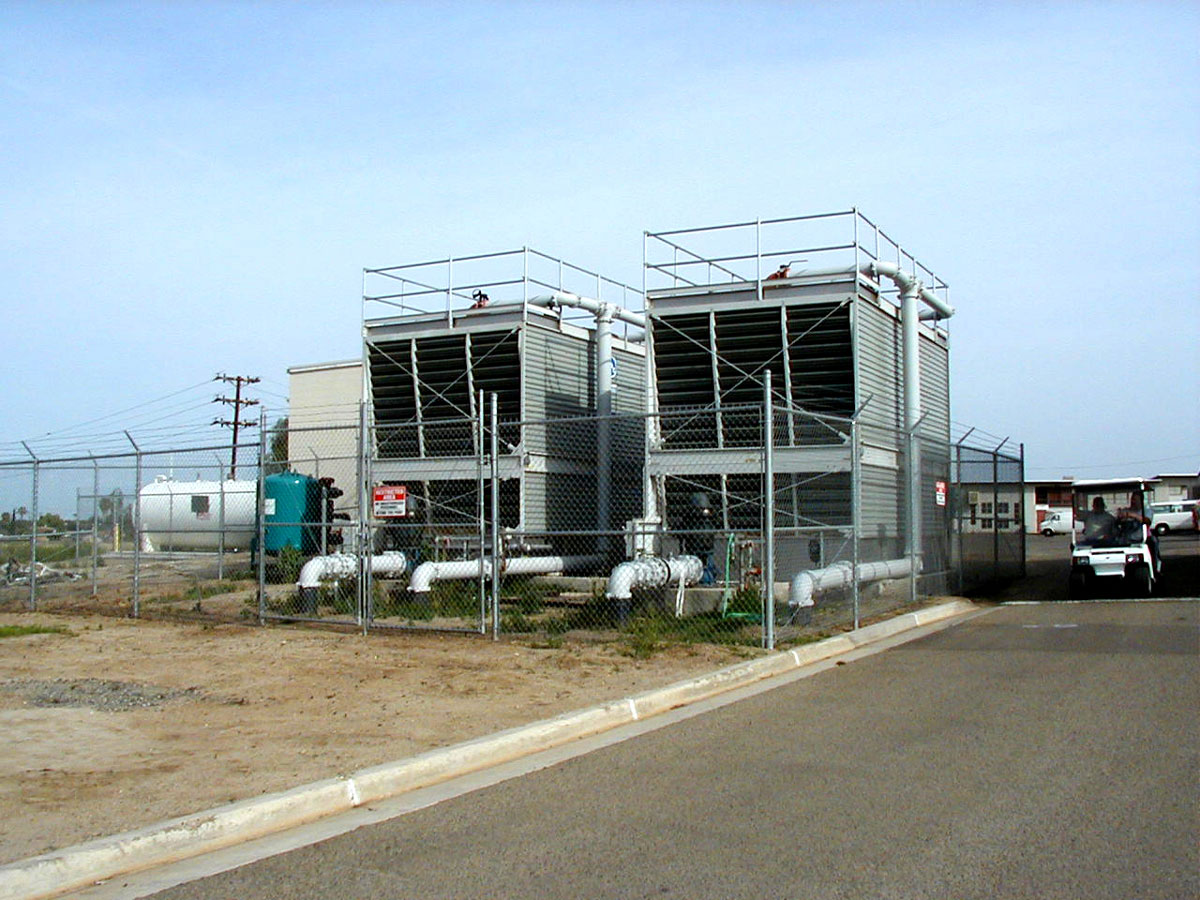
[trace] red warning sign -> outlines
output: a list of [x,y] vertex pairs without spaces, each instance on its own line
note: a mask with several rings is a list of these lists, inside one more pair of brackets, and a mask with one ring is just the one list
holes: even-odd
[[944,507],[947,505],[947,482],[939,480],[935,482],[935,501],[937,506]]
[[373,491],[373,513],[376,518],[390,518],[403,517],[407,515],[407,486],[384,485],[375,487]]

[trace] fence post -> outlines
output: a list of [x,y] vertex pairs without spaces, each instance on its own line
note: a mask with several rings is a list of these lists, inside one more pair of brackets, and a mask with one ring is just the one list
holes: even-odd
[[265,457],[266,447],[265,420],[265,411],[260,411],[259,464],[257,470],[256,527],[256,576],[258,600],[258,613],[260,626],[266,622],[266,596],[265,579],[266,575],[265,558],[265,521],[266,509],[265,486],[265,467],[262,463]]
[[764,647],[769,650],[775,649],[774,615],[774,482],[772,374],[769,368],[764,372],[764,451],[763,455],[764,475],[764,535],[763,572],[764,590],[763,595]]
[[500,569],[501,542],[500,537],[500,504],[498,418],[498,393],[492,392],[490,399],[491,434],[490,439],[491,471],[491,549],[492,565],[491,594],[493,639],[498,640],[500,629],[500,590],[501,586]]
[[134,449],[135,455],[135,473],[133,523],[134,556],[133,571],[133,605],[132,616],[136,618],[140,617],[140,582],[141,538],[140,498],[142,475],[142,453],[127,430],[125,434]]
[[858,573],[860,562],[859,536],[861,529],[861,505],[862,497],[861,474],[861,435],[858,420],[856,416],[851,422],[851,446],[852,458],[851,463],[852,543],[852,554],[853,576],[852,581],[853,627],[857,630],[860,626],[860,591]]
[[81,547],[80,538],[81,504],[81,495],[78,486],[76,488],[76,501],[74,521],[73,536],[74,549],[73,550],[73,565],[77,567],[79,563]]
[[992,509],[993,563],[993,581],[997,580],[999,576],[999,539],[998,516],[999,476],[999,447],[992,451],[992,477],[993,490]]
[[487,540],[486,508],[484,496],[484,469],[486,428],[485,423],[485,392],[481,389],[478,394],[474,427],[476,432],[475,441],[477,480],[476,488],[477,494],[477,518],[479,545],[479,565],[477,589],[477,599],[479,606],[479,634],[487,634],[487,612],[488,594],[485,588],[484,573],[484,559]]
[[920,420],[907,430],[908,474],[908,487],[907,492],[908,508],[908,538],[910,570],[909,599],[910,605],[916,606],[917,598],[918,561],[921,548],[918,546],[920,531],[919,525],[920,519],[919,479],[916,429]]
[[225,470],[222,462],[218,461],[218,471],[220,490],[218,549],[218,581],[224,580],[224,563],[226,515]]
[[39,460],[25,441],[20,441],[32,459],[31,508],[30,554],[28,567],[29,579],[29,597],[27,603],[28,608],[31,612],[36,609],[36,582],[38,513],[39,477]]
[[360,498],[358,570],[358,592],[359,624],[365,636],[373,619],[373,583],[371,557],[373,550],[373,535],[368,514],[373,502],[371,467],[370,463],[373,445],[370,429],[370,416],[367,402],[360,402],[358,480],[360,487]]
[[1018,494],[1021,505],[1021,515],[1019,524],[1021,569],[1020,577],[1024,578],[1027,573],[1026,538],[1024,526],[1025,506],[1025,445],[1022,441],[1019,445],[1020,455],[1019,488]]
[[96,597],[98,590],[99,534],[99,467],[98,462],[93,456],[92,527],[92,550],[91,577],[92,585],[91,596]]

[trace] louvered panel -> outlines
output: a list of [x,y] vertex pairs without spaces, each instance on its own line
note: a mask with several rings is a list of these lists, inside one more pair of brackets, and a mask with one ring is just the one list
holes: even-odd
[[860,396],[857,402],[866,404],[859,420],[865,423],[882,425],[895,429],[901,425],[902,381],[901,342],[898,320],[871,302],[860,301],[857,306],[856,328],[858,337],[857,356]]
[[[664,414],[662,425],[664,447],[671,449],[717,446],[715,415],[707,409],[713,407],[715,399],[712,383],[712,358],[709,346],[709,320],[707,314],[689,314],[662,318],[654,325],[654,354],[659,408]],[[701,410],[682,414],[675,413],[680,410]]]
[[424,452],[427,457],[474,455],[472,435],[469,383],[466,375],[467,358],[464,335],[447,335],[422,337],[416,340],[420,400],[424,437]]
[[766,370],[770,369],[776,393],[781,399],[785,397],[785,371],[782,351],[783,347],[778,307],[723,311],[716,314],[717,363],[721,390],[722,421],[725,447],[740,446],[750,447],[762,445],[762,419],[759,409],[734,412],[727,410],[731,406],[747,405],[761,408],[763,401],[762,379]]
[[411,342],[406,339],[376,344],[368,344],[368,360],[374,418],[376,429],[374,437],[377,454],[382,458],[415,457],[419,455],[419,440],[417,426],[417,409],[411,365]]
[[[515,330],[501,332],[471,333],[471,358],[475,391],[484,391],[485,404],[490,404],[490,396],[493,392],[497,395],[498,415],[501,422],[514,423],[520,418],[521,368],[519,333]],[[515,446],[519,443],[519,425],[508,424],[501,427],[499,438],[502,443]],[[490,415],[490,411],[486,411],[485,418]]]
[[787,314],[789,364],[792,376],[792,399],[796,405],[816,413],[848,417],[854,411],[854,370],[850,325],[849,306],[821,304],[788,307]]

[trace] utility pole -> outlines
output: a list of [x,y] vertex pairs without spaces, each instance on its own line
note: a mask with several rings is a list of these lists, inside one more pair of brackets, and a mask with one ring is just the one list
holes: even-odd
[[242,407],[258,405],[258,400],[242,398],[242,386],[257,383],[262,379],[258,377],[242,376],[230,376],[223,374],[217,374],[213,380],[235,385],[235,394],[233,398],[218,396],[214,398],[214,402],[231,405],[233,409],[232,420],[214,419],[213,424],[232,428],[232,441],[230,475],[230,480],[236,480],[236,475],[239,427],[252,427],[255,423],[251,421],[244,421],[240,418]]

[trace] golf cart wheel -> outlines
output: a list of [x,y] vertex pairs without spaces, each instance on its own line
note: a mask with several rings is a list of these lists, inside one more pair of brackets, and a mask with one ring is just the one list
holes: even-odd
[[1148,567],[1144,566],[1140,566],[1130,573],[1130,579],[1133,589],[1133,595],[1137,597],[1149,597],[1152,593],[1152,578]]
[[1085,574],[1081,572],[1072,572],[1069,577],[1068,590],[1068,597],[1073,600],[1082,599],[1086,597],[1087,590],[1087,579]]
[[1160,523],[1154,527],[1154,533],[1159,536],[1165,535],[1170,529],[1168,525],[1164,523]]

